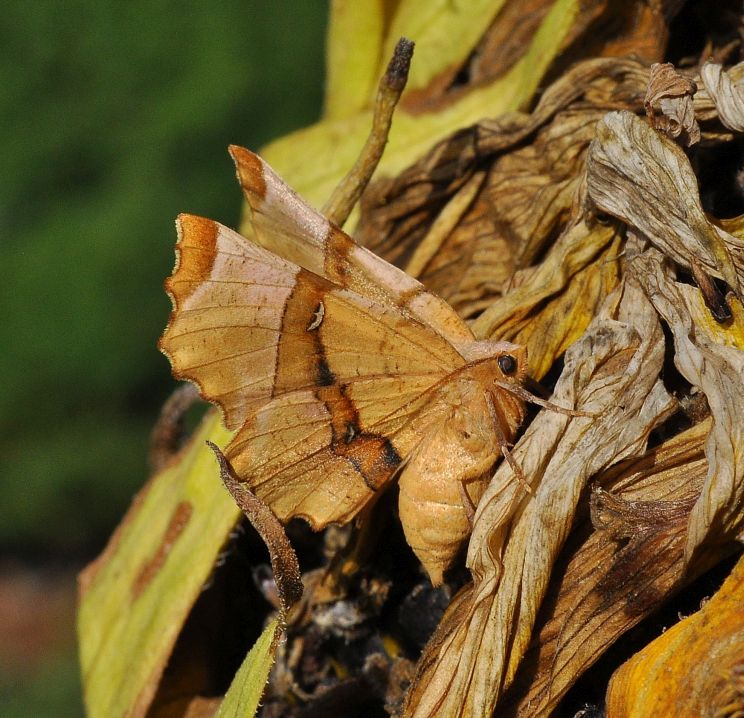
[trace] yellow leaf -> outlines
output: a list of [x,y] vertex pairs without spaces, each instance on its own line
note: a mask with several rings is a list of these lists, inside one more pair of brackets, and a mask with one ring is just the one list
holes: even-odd
[[[420,157],[437,142],[459,128],[474,124],[486,117],[492,117],[524,106],[532,97],[547,68],[560,50],[577,11],[577,0],[556,0],[520,59],[505,74],[486,86],[475,89],[447,107],[427,113],[411,114],[401,107],[396,113],[387,148],[378,169],[380,174],[396,174]],[[371,110],[364,110],[352,116],[325,120],[272,142],[261,151],[262,156],[301,196],[315,206],[320,206],[330,195],[334,187],[354,163],[371,127]],[[412,72],[416,71],[422,49],[419,42],[412,65]],[[406,27],[400,27],[400,34],[406,34]]]
[[208,437],[221,444],[229,442],[229,432],[223,428],[219,412],[212,412],[205,419],[188,447],[179,459],[153,478],[142,490],[101,556],[83,572],[80,578],[81,595],[78,622],[80,654],[87,714],[92,717],[140,716],[146,713],[180,630],[211,571],[218,553],[240,513],[219,479],[217,463],[203,441]]
[[327,119],[346,117],[371,106],[379,78],[378,69],[381,65],[383,34],[386,24],[386,1],[379,0],[333,0],[331,4],[331,16],[327,35],[325,100],[323,116]]
[[616,671],[609,685],[607,697],[607,718],[658,716],[731,716],[742,715],[744,704],[742,689],[741,660],[744,653],[744,558],[742,558],[718,592],[696,613],[673,626]]
[[377,69],[377,75],[381,74],[398,38],[403,35],[417,43],[417,61],[413,64],[409,78],[408,89],[417,89],[425,87],[439,75],[451,68],[455,71],[464,63],[481,37],[485,33],[504,4],[506,0],[471,0],[465,4],[447,0],[402,0],[396,11],[387,37],[382,61]]

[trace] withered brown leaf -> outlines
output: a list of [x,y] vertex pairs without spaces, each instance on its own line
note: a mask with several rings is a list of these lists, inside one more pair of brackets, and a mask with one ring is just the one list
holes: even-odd
[[693,95],[698,90],[695,82],[677,72],[672,63],[654,63],[651,67],[648,88],[644,102],[646,112],[654,127],[668,134],[671,138],[678,139],[688,147],[700,141],[701,132],[694,113]]
[[623,220],[680,265],[689,268],[692,255],[713,275],[724,279],[735,292],[742,296],[740,275],[744,272],[744,243],[709,221],[701,207],[697,179],[684,152],[673,142],[630,112],[610,112],[597,126],[597,134],[587,157],[587,189],[589,197],[601,209]]
[[686,379],[705,393],[714,420],[706,447],[706,454],[709,465],[708,477],[690,518],[689,533],[685,552],[688,562],[696,550],[706,541],[720,542],[738,535],[744,527],[744,458],[741,451],[744,442],[744,334],[741,323],[736,331],[725,332],[710,317],[699,292],[691,286],[673,282],[664,270],[660,253],[650,250],[633,259],[631,267],[655,308],[668,324],[674,337],[676,367]]

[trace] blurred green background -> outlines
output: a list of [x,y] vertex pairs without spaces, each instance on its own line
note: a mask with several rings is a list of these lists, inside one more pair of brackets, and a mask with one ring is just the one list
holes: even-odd
[[0,342],[0,482],[0,702],[4,716],[61,716],[82,714],[74,644],[74,574],[99,552],[146,475],[147,438],[160,405],[174,387],[166,361],[154,346],[170,311],[161,283],[172,268],[176,213],[184,211],[205,215],[234,226],[239,222],[240,197],[226,147],[231,141],[253,148],[317,119],[321,109],[324,41],[328,2],[316,0],[273,3],[256,0],[226,0],[216,3],[139,0],[118,4],[83,0],[23,2],[11,0],[0,15],[0,150],[3,168],[0,181],[0,260],[2,264]]

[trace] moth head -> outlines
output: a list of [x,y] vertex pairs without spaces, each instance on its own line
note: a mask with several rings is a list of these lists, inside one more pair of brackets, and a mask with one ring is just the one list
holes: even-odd
[[497,361],[500,370],[505,377],[509,377],[515,375],[518,370],[518,362],[515,356],[509,353],[505,353],[498,356]]
[[467,362],[472,365],[481,365],[489,376],[496,382],[512,384],[519,384],[523,383],[527,375],[528,364],[526,347],[504,341],[497,341],[484,340],[473,342],[460,348],[460,352]]
[[501,375],[500,380],[522,384],[527,377],[528,366],[527,347],[504,342],[499,342],[499,349],[496,358],[496,364]]

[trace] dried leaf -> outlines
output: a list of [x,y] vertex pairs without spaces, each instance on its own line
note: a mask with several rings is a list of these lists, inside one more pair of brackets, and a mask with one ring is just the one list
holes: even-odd
[[[695,78],[698,89],[694,97],[695,114],[699,122],[704,122],[708,123],[712,120],[719,120],[723,126],[723,121],[719,116],[717,102],[719,95],[724,97],[728,94],[719,90],[715,81],[711,83],[713,89],[709,91],[705,82],[705,78],[701,74],[700,78]],[[727,79],[722,81],[726,85],[740,86],[744,78],[744,61],[728,68],[725,72]],[[713,137],[719,137],[724,140],[732,138],[730,132],[722,136],[713,128],[708,128],[704,134]],[[705,63],[714,66],[705,72],[709,79],[715,80],[718,74],[713,63]],[[739,103],[733,102],[734,108],[732,115],[736,116],[735,106]]]
[[668,324],[674,337],[676,367],[687,380],[705,394],[713,417],[713,425],[706,446],[706,455],[709,465],[708,477],[690,518],[689,531],[685,553],[688,561],[704,541],[718,543],[739,535],[744,525],[744,415],[744,326],[741,322],[731,331],[726,331],[711,319],[700,294],[695,288],[671,281],[663,270],[661,254],[649,251],[634,259],[631,265],[654,307]]
[[283,527],[268,505],[259,499],[237,476],[230,463],[215,444],[208,440],[207,444],[214,453],[220,467],[220,477],[238,506],[262,538],[269,552],[274,580],[277,588],[280,605],[280,617],[284,619],[290,609],[302,596],[303,586],[297,557],[287,537]]
[[[440,250],[444,242],[462,223],[463,216],[480,191],[485,179],[485,173],[481,171],[476,173],[462,186],[439,214],[420,243],[416,247],[412,255],[406,264],[405,271],[412,276],[419,277],[424,271],[427,265]],[[471,242],[478,240],[476,235],[471,237]],[[477,268],[477,264],[471,262],[470,267]]]
[[721,65],[713,63],[706,63],[701,70],[701,79],[710,98],[715,106],[721,123],[726,127],[736,132],[744,132],[744,83],[741,76],[741,65],[736,72],[726,72]]
[[721,277],[742,297],[740,275],[744,274],[744,243],[708,221],[701,207],[696,177],[685,154],[675,143],[655,131],[630,112],[611,112],[597,125],[597,136],[590,149],[587,161],[587,187],[590,198],[602,210],[622,219],[680,265],[689,268],[693,256],[714,276]]
[[539,131],[533,142],[497,157],[490,168],[480,194],[419,276],[426,285],[443,297],[466,318],[476,315],[501,295],[515,268],[529,265],[568,219],[581,180],[585,153],[594,135],[594,126],[603,113],[586,111],[573,114],[570,110],[556,116],[553,122]]
[[447,611],[434,640],[426,648],[408,698],[406,716],[447,716],[490,715],[503,691],[509,685],[528,643],[538,608],[547,587],[552,565],[569,531],[581,490],[590,476],[621,460],[642,453],[650,430],[673,410],[674,404],[658,377],[663,359],[663,337],[654,311],[638,287],[628,283],[607,300],[604,311],[592,323],[584,336],[567,351],[565,369],[555,388],[555,401],[595,412],[597,419],[572,419],[546,411],[539,414],[513,452],[535,492],[527,498],[505,463],[499,468],[478,507],[466,561],[475,579],[472,594]]
[[644,102],[646,112],[654,127],[674,139],[679,139],[686,147],[700,142],[700,129],[696,121],[692,98],[697,89],[695,82],[677,72],[672,63],[654,63],[651,67],[648,90]]
[[704,482],[707,468],[703,447],[710,428],[709,419],[637,458],[614,467],[596,479],[603,489],[592,496],[595,530],[590,532],[588,517],[572,530],[574,547],[556,568],[527,651],[501,709],[507,715],[530,717],[549,715],[576,679],[608,649],[617,638],[652,612],[686,581],[690,581],[722,556],[721,550],[688,568],[683,558],[689,514]]
[[204,421],[178,462],[153,477],[141,492],[101,556],[81,573],[78,629],[85,702],[88,715],[106,717],[114,715],[141,716],[145,714],[154,696],[164,668],[183,624],[211,571],[219,552],[240,513],[219,483],[214,458],[202,443],[207,436],[223,442],[229,438],[217,412],[212,412]]
[[[501,295],[515,268],[529,264],[553,239],[574,211],[587,148],[594,136],[595,123],[603,116],[607,104],[639,108],[649,72],[635,61],[595,60],[580,63],[546,90],[532,115],[512,114],[484,121],[470,130],[460,132],[433,148],[426,157],[396,178],[375,182],[363,196],[362,217],[355,236],[361,243],[400,266],[416,270],[422,281],[456,308],[463,317],[475,316]],[[461,197],[466,192],[469,199],[475,176],[480,184],[481,168],[490,160],[490,167],[480,190],[458,223],[444,237],[438,230],[443,220],[451,219],[453,204],[462,212]],[[420,261],[418,245],[426,238],[424,261]],[[531,133],[535,135],[530,143],[524,141]],[[430,239],[433,233],[437,239],[436,247]]]
[[607,694],[607,718],[630,716],[638,718],[662,716],[739,716],[744,713],[744,673],[742,659],[744,652],[744,558],[741,558],[718,592],[696,613],[669,629],[625,664],[613,675]]
[[608,294],[614,289],[619,280],[618,257],[620,250],[620,239],[615,228],[596,224],[591,228],[583,220],[567,230],[556,242],[543,262],[525,272],[525,281],[495,302],[471,325],[476,336],[492,338],[498,337],[526,346],[528,350],[530,375],[538,380],[544,376],[558,357],[582,335]]

